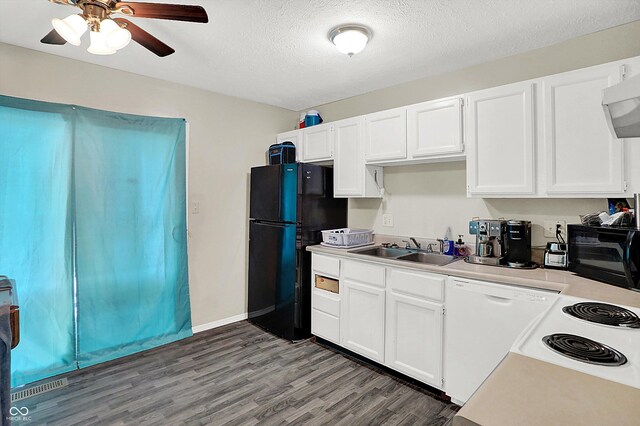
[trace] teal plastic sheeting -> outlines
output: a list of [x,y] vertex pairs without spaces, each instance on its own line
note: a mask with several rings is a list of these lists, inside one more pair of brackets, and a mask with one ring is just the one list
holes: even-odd
[[22,326],[21,342],[12,355],[13,386],[127,355],[192,335],[188,287],[186,221],[185,120],[135,116],[72,106],[24,100],[0,96],[0,158],[4,159],[0,175],[0,272],[16,279],[20,300]]
[[81,109],[78,113],[74,159],[76,198],[76,252],[78,308],[78,360],[81,367],[105,361],[170,342],[191,335],[186,249],[185,172],[185,121],[124,115],[101,111]]
[[70,108],[52,106],[47,104],[39,105],[26,101],[0,97],[0,272],[16,281],[21,312],[20,324],[21,342],[12,352],[12,385],[23,384],[75,369],[75,352],[73,294],[71,188],[73,121]]

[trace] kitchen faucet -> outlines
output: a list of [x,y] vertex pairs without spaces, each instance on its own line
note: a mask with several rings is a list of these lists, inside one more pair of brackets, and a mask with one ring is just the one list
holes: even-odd
[[409,241],[405,240],[403,240],[401,241],[406,243],[405,247],[406,249],[410,249],[411,247],[411,242],[413,242],[413,243],[417,249],[419,249],[421,248],[421,244],[417,242],[417,240],[413,237],[409,237]]
[[416,248],[420,249],[421,248],[421,244],[417,242],[417,240],[413,237],[408,238],[415,244]]

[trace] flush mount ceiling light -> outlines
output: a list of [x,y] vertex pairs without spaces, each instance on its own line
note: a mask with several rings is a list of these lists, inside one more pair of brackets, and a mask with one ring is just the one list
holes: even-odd
[[111,18],[111,14],[118,13],[129,17],[162,19],[204,23],[208,22],[207,12],[200,6],[173,4],[162,4],[147,2],[104,0],[48,0],[53,3],[77,7],[83,11],[79,14],[73,14],[64,19],[52,19],[53,30],[40,41],[45,44],[62,45],[69,43],[78,47],[81,43],[81,36],[90,28],[90,45],[87,51],[92,54],[103,55],[112,54],[128,45],[132,39],[157,55],[162,57],[175,53],[173,49],[125,18]]
[[352,56],[362,51],[371,37],[371,31],[366,27],[359,25],[345,25],[333,29],[329,34],[329,39],[336,47],[339,51],[350,56]]

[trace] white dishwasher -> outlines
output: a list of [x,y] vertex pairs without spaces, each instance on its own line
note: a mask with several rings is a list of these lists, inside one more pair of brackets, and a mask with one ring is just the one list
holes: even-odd
[[557,292],[478,281],[453,277],[449,277],[446,285],[445,302],[445,390],[455,403],[461,405],[465,403],[505,356],[518,336],[533,319],[546,310],[557,297]]

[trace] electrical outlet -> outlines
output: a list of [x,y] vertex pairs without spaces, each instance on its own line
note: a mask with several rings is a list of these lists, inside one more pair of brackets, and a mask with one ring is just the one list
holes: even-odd
[[382,226],[387,227],[393,227],[393,215],[391,214],[383,214],[382,219]]
[[560,227],[562,236],[566,238],[566,221],[557,220],[559,221],[544,221],[544,237],[552,238],[556,238],[556,233],[557,225],[561,226]]

